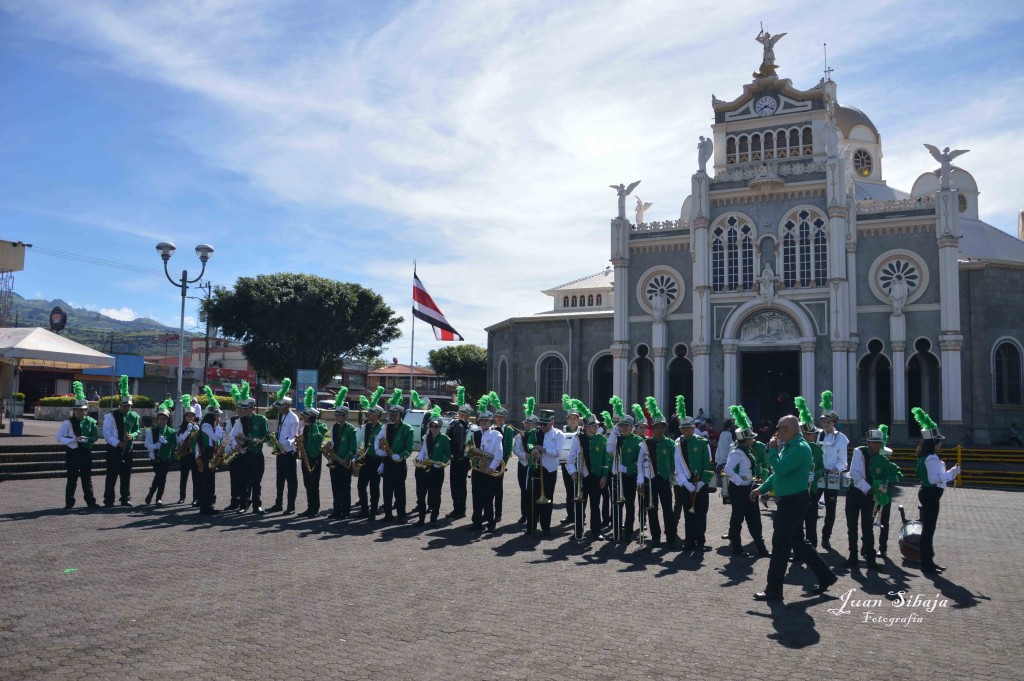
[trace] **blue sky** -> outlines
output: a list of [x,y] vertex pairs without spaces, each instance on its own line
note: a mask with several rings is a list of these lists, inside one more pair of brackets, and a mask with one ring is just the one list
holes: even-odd
[[[608,261],[608,221],[616,206],[607,184],[642,179],[638,194],[654,204],[649,220],[676,218],[696,167],[696,139],[711,132],[711,96],[733,100],[760,63],[759,24],[788,35],[775,47],[780,74],[805,89],[822,77],[822,43],[827,42],[840,102],[866,111],[883,135],[884,173],[890,185],[909,191],[917,175],[936,167],[922,143],[972,150],[957,161],[979,181],[982,219],[1014,235],[1023,198],[1024,164],[1014,150],[1024,134],[1019,92],[1024,91],[1024,5],[1013,3],[929,2],[826,3],[795,0],[772,12],[755,2],[313,2],[116,2],[0,1],[0,237],[151,270],[131,273],[30,252],[14,287],[22,295],[66,300],[123,317],[149,316],[177,326],[179,298],[161,274],[155,243],[168,239],[180,247],[171,265],[199,271],[191,247],[205,241],[217,249],[207,272],[214,283],[231,284],[239,276],[299,270],[363,284],[377,290],[410,323],[412,260],[436,301],[468,341],[486,344],[485,325],[548,308],[551,302],[538,291],[602,269]],[[418,324],[416,361],[440,344]],[[408,334],[385,353],[409,361]]]

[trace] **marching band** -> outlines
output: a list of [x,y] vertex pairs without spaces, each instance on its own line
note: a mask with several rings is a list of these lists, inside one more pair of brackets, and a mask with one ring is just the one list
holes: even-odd
[[[835,519],[839,472],[849,469],[845,511],[850,550],[844,567],[857,570],[861,554],[870,570],[884,570],[877,558],[885,555],[891,486],[904,478],[889,458],[887,425],[869,431],[864,445],[847,460],[848,437],[840,431],[830,391],[823,392],[819,431],[803,397],[794,400],[798,416],[784,416],[767,447],[758,440],[743,406],[731,405],[729,422],[736,428],[721,441],[713,459],[710,442],[698,434],[682,395],[675,401],[680,437],[668,437],[668,421],[653,396],[627,410],[619,397],[610,399],[612,410],[596,415],[582,401],[564,395],[567,429],[555,428],[555,411],[536,408],[535,398],[526,399],[522,431],[507,422],[508,413],[493,390],[471,407],[461,386],[456,392],[457,415],[449,421],[414,392],[412,403],[429,417],[416,452],[414,428],[407,422],[402,390],[396,388],[384,409],[379,404],[384,388],[359,401],[365,420],[358,428],[349,422],[346,387],[335,398],[333,426],[321,421],[314,388],[306,389],[300,414],[293,412],[287,378],[274,399],[278,422],[275,430],[257,409],[246,382],[235,394],[238,414],[225,430],[219,401],[208,386],[202,422],[197,425],[190,396],[182,395],[184,420],[176,430],[169,423],[174,404],[170,398],[158,406],[155,426],[142,430],[124,379],[119,407],[105,415],[102,432],[108,448],[104,505],[112,506],[118,477],[121,505],[130,506],[131,442],[142,438],[155,472],[145,503],[160,505],[172,458],[181,461],[180,504],[185,502],[188,476],[193,476],[193,503],[202,515],[216,515],[215,473],[226,466],[231,472],[231,505],[223,510],[264,514],[261,497],[265,443],[276,459],[276,502],[267,512],[294,514],[298,467],[302,472],[309,519],[320,515],[320,479],[323,466],[329,467],[333,506],[330,519],[349,519],[352,508],[352,480],[356,480],[359,511],[353,518],[406,522],[407,459],[414,460],[417,526],[438,524],[446,468],[449,473],[453,510],[446,517],[453,521],[466,516],[467,478],[472,486],[472,517],[467,529],[494,532],[501,520],[504,470],[514,454],[520,492],[519,521],[527,535],[549,535],[559,473],[563,470],[564,505],[576,539],[594,541],[636,542],[643,548],[664,546],[699,553],[712,549],[705,541],[710,494],[720,491],[731,509],[726,537],[731,556],[746,556],[740,533],[745,523],[758,557],[771,557],[766,589],[755,596],[761,600],[780,600],[789,557],[813,570],[823,592],[837,580],[817,550],[818,496],[824,498],[825,518],[820,544],[827,550]],[[922,510],[920,552],[923,571],[936,573],[933,540],[942,490],[960,474],[957,466],[947,470],[938,456],[942,441],[937,425],[919,407],[914,409],[922,430],[918,467]],[[88,506],[97,507],[91,484],[91,450],[99,435],[95,421],[84,415],[88,404],[78,382],[72,416],[62,424],[56,439],[66,448],[67,479],[66,508],[72,508],[79,479]],[[771,552],[763,537],[761,507],[769,497],[775,499]],[[640,511],[639,532],[633,531]]]

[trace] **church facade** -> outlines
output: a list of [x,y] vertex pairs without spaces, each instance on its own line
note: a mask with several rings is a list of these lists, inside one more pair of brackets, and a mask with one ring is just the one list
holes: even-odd
[[[904,443],[919,433],[909,414],[912,406],[923,406],[954,442],[984,444],[1005,442],[1010,423],[1024,424],[1024,323],[1024,242],[978,219],[978,184],[954,159],[963,153],[924,145],[940,167],[924,170],[908,192],[887,186],[883,172],[881,135],[861,110],[839,104],[836,83],[829,79],[803,91],[775,74],[773,47],[779,38],[765,35],[765,60],[738,97],[727,102],[713,97],[713,135],[698,144],[698,165],[677,221],[645,222],[645,204],[629,193],[635,186],[618,186],[619,210],[610,225],[610,268],[548,290],[554,308],[541,314],[505,320],[488,328],[488,362],[492,384],[519,416],[526,395],[557,409],[563,391],[602,411],[613,393],[635,403],[652,394],[668,410],[676,393],[721,423],[730,404],[743,404],[756,423],[793,412],[793,397],[802,394],[814,403],[822,390],[831,389],[845,429],[855,437],[877,423],[890,423],[893,440]],[[626,200],[636,201],[634,221],[626,217]]]

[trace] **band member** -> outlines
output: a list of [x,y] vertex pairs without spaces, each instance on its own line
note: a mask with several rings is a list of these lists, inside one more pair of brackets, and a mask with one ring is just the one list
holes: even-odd
[[920,481],[920,487],[918,497],[921,505],[920,519],[923,526],[920,544],[922,573],[936,573],[946,569],[934,562],[934,539],[940,507],[940,500],[948,483],[954,482],[960,471],[960,467],[956,465],[947,470],[944,462],[938,457],[944,438],[940,433],[937,425],[923,409],[916,407],[911,410],[914,417],[921,429],[921,440],[917,448],[917,475]]
[[[489,531],[494,531],[496,525],[494,504],[495,498],[495,488],[500,478],[492,476],[477,469],[472,469],[472,523],[467,529],[480,531],[485,528]],[[490,428],[494,415],[487,409],[488,395],[478,401],[477,424],[478,428],[471,433],[474,446],[490,458],[487,465],[491,471],[496,471],[502,466],[502,434]]]
[[[646,441],[646,454],[638,468],[637,485],[640,489],[641,505],[646,505],[652,538],[651,547],[661,546],[661,529],[658,517],[659,504],[664,518],[666,538],[669,545],[674,545],[678,542],[677,517],[673,511],[672,488],[673,484],[681,486],[692,494],[697,490],[691,479],[690,473],[677,442],[667,438],[667,421],[653,397],[648,397],[645,402],[647,411],[653,421],[651,438]],[[634,405],[634,414],[640,406]]]
[[676,400],[676,409],[680,422],[681,435],[677,443],[689,473],[694,489],[686,493],[678,485],[675,489],[675,506],[673,510],[677,522],[683,512],[685,539],[682,549],[692,551],[710,551],[711,547],[706,542],[707,515],[709,507],[709,486],[714,472],[708,440],[695,434],[695,420],[687,415],[684,395],[677,395]]
[[[230,503],[228,507],[222,510],[229,511],[241,510],[242,505],[242,498],[246,482],[244,469],[245,465],[243,452],[239,451],[228,465],[230,489]],[[236,414],[231,417],[229,422],[225,425],[227,449],[228,452],[233,452],[239,449],[234,439],[231,435],[242,411],[237,405],[242,399],[241,392],[238,386],[230,385],[230,393],[236,404]]]
[[769,443],[769,458],[773,472],[763,484],[751,491],[750,500],[756,502],[761,494],[774,492],[777,502],[777,509],[774,516],[773,545],[765,590],[754,595],[756,600],[781,601],[783,597],[783,582],[787,569],[791,551],[815,573],[819,582],[815,593],[822,593],[837,581],[837,577],[831,572],[821,557],[806,540],[799,540],[799,530],[806,511],[807,504],[811,502],[806,485],[812,468],[812,453],[800,433],[798,418],[785,415],[778,423],[777,434]]
[[528,482],[531,488],[531,505],[526,534],[535,534],[539,522],[544,537],[550,535],[552,504],[550,500],[557,480],[560,457],[564,447],[564,433],[554,427],[554,411],[541,409],[538,418],[538,426],[528,433],[526,447],[531,469]]
[[[275,436],[284,452],[276,456],[276,496],[275,505],[267,510],[272,513],[281,512],[285,515],[294,514],[297,491],[297,470],[296,437],[299,432],[300,425],[298,417],[291,409],[292,399],[287,394],[292,382],[290,378],[284,378],[280,389],[277,393],[274,405],[278,411],[278,422]],[[282,506],[286,484],[287,486],[287,508]]]
[[406,489],[407,467],[406,460],[412,452],[414,440],[414,433],[411,426],[403,421],[405,410],[402,404],[402,389],[395,388],[389,403],[388,411],[390,422],[379,432],[375,445],[376,452],[383,462],[378,465],[378,471],[382,476],[384,521],[389,522],[396,519],[401,523],[406,522]]
[[529,518],[532,499],[531,489],[529,485],[530,463],[527,448],[527,442],[529,438],[529,433],[537,426],[538,418],[534,413],[535,405],[535,397],[528,397],[524,405],[525,417],[523,422],[524,430],[516,435],[513,445],[513,451],[518,460],[517,475],[520,489],[521,515],[517,524],[526,524]]
[[[826,473],[822,446],[818,444],[819,432],[815,425],[814,420],[806,401],[801,395],[795,399],[795,405],[798,411],[801,431],[804,438],[812,452],[812,469],[808,481],[808,489],[811,501],[807,507],[799,536],[801,540],[806,539],[815,549],[818,545],[817,525],[818,515],[818,505],[817,501],[821,492],[819,482]],[[767,479],[767,471],[762,478]]]
[[115,495],[115,484],[120,477],[120,506],[132,506],[130,499],[130,481],[133,457],[132,449],[133,441],[140,436],[140,418],[137,412],[132,411],[132,397],[129,393],[128,376],[122,375],[119,380],[120,403],[117,410],[108,412],[104,417],[103,435],[107,445],[106,475],[104,497],[104,507],[113,507]]
[[574,406],[580,413],[584,428],[571,445],[566,467],[574,482],[574,486],[579,488],[583,498],[578,504],[575,513],[576,537],[582,539],[586,513],[586,505],[589,501],[590,525],[591,541],[602,541],[606,538],[601,534],[602,520],[600,513],[600,504],[601,492],[607,487],[610,474],[610,459],[607,449],[607,438],[598,433],[598,420],[580,400],[574,400]]
[[458,417],[449,424],[447,434],[451,442],[452,456],[450,467],[450,490],[453,506],[453,510],[445,516],[450,519],[460,519],[465,517],[466,513],[467,489],[467,479],[469,475],[469,463],[465,456],[465,447],[470,429],[469,418],[474,412],[472,406],[465,401],[465,388],[459,385],[456,390],[455,404],[458,409]]
[[854,450],[850,463],[850,473],[851,485],[846,494],[845,512],[848,529],[849,558],[843,565],[854,570],[858,565],[858,522],[860,526],[863,549],[869,569],[878,570],[873,531],[873,520],[874,502],[872,468],[870,464],[871,458],[880,453],[883,441],[882,433],[878,430],[869,430],[867,436],[867,447],[858,447]]
[[162,506],[162,496],[171,459],[175,453],[176,447],[175,431],[169,424],[171,411],[174,407],[174,399],[168,399],[159,405],[157,416],[157,425],[149,429],[148,434],[144,439],[144,445],[148,451],[154,472],[154,477],[145,500],[146,505],[152,503],[155,494],[156,506]]
[[[575,513],[576,505],[573,501],[574,493],[574,484],[566,466],[566,461],[560,461],[561,477],[566,497],[566,515],[560,523],[565,524],[575,523]],[[566,412],[566,425],[563,429],[563,434],[568,438],[576,438],[580,433],[580,415],[574,406],[572,398],[568,394],[563,394],[562,399],[563,408]]]
[[[192,451],[179,459],[180,473],[180,487],[178,504],[185,503],[188,479],[191,473],[193,483],[192,506],[198,506],[198,500],[196,458],[195,454],[198,450],[198,444],[194,444]],[[183,419],[178,428],[176,439],[179,447],[183,445],[188,437],[195,433],[195,439],[198,440],[198,434],[199,426],[197,422],[201,417],[197,417],[192,408],[192,397],[185,392],[181,397],[183,412]]]
[[71,509],[75,504],[75,492],[80,478],[84,500],[90,509],[100,507],[94,496],[91,477],[92,463],[92,448],[99,436],[96,420],[87,416],[88,404],[82,383],[76,380],[72,385],[75,397],[71,417],[62,422],[55,439],[65,447],[66,488],[65,493],[65,509]]
[[385,389],[379,385],[369,399],[364,396],[359,397],[361,409],[367,413],[367,420],[363,427],[363,446],[361,452],[361,467],[357,477],[357,489],[360,508],[357,518],[366,518],[370,521],[374,521],[378,512],[380,496],[380,466],[382,462],[375,451],[375,443],[383,426],[379,421],[385,410],[377,404]]
[[[515,438],[518,434],[518,430],[506,422],[509,411],[502,406],[496,392],[490,391],[490,405],[494,415],[494,430],[502,436],[502,457],[506,467],[513,452],[513,446]],[[502,476],[494,481],[494,500],[495,524],[500,523],[502,518],[503,494],[503,483],[504,471]]]
[[899,467],[890,460],[894,451],[887,446],[889,428],[886,424],[882,424],[878,426],[883,439],[881,451],[871,459],[872,474],[875,500],[875,519],[878,526],[878,543],[880,556],[886,557],[892,494],[892,486],[898,482],[903,481],[904,477]]
[[[831,390],[822,392],[820,405],[823,411],[820,419],[823,430],[819,435],[818,443],[822,446],[824,463],[827,473],[840,473],[848,468],[848,455],[849,441],[846,435],[836,429],[840,418],[833,408],[833,396]],[[831,549],[830,539],[834,525],[838,491],[834,489],[826,489],[824,493],[825,501],[825,515],[822,530],[822,548]]]
[[215,472],[210,465],[214,452],[221,443],[224,436],[224,431],[220,424],[222,413],[210,386],[204,386],[208,402],[200,429],[199,443],[198,478],[200,515],[214,515],[221,512],[214,508],[215,496]]
[[444,468],[451,460],[451,442],[447,435],[440,431],[443,424],[439,405],[434,410],[418,456],[419,462],[430,463],[429,468],[424,469],[426,486],[422,492],[417,488],[419,515],[417,526],[423,526],[429,508],[431,526],[436,526],[439,513],[444,476]]
[[307,499],[307,508],[301,515],[307,518],[313,518],[319,514],[320,506],[320,481],[323,467],[322,454],[322,446],[328,427],[319,419],[320,410],[316,408],[316,390],[312,387],[308,387],[304,395],[304,406],[303,417],[305,422],[302,426],[302,440],[301,444],[305,457],[300,456],[303,483]]
[[761,518],[757,503],[751,500],[750,495],[759,468],[753,449],[756,437],[744,408],[738,405],[734,405],[729,408],[737,427],[734,433],[734,446],[730,452],[723,469],[728,481],[731,512],[729,527],[730,548],[732,555],[744,555],[744,551],[741,540],[741,529],[745,520],[759,556],[770,556],[763,539]]
[[352,463],[357,455],[357,446],[356,429],[348,421],[349,408],[345,401],[348,391],[347,387],[341,386],[336,394],[334,411],[335,421],[332,427],[331,444],[334,455],[341,461],[330,470],[333,504],[333,511],[330,517],[334,519],[344,519],[349,517],[351,510]]
[[[624,501],[623,508],[624,516],[620,515],[619,537],[622,542],[629,542],[632,537],[635,518],[638,472],[637,468],[639,460],[648,454],[645,440],[634,432],[635,417],[625,415],[622,400],[614,396],[611,401],[614,411],[618,417],[618,424],[608,439],[607,448],[612,458],[612,467],[613,485],[621,484]],[[642,410],[636,405],[642,419]],[[618,497],[617,491],[612,495]]]
[[241,482],[240,510],[244,511],[248,509],[251,503],[253,512],[263,516],[262,499],[262,480],[265,468],[263,445],[269,433],[269,423],[265,416],[255,413],[256,400],[249,396],[249,384],[243,380],[240,392],[241,399],[238,403],[239,415],[228,436],[235,447],[241,449],[237,460],[241,460]]

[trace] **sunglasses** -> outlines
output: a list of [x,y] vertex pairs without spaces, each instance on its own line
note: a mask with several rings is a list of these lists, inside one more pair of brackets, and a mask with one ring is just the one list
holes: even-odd
[[440,425],[434,424],[432,425],[430,425],[429,428],[434,429],[439,429],[440,427]]

